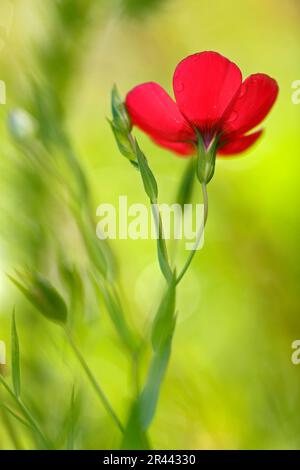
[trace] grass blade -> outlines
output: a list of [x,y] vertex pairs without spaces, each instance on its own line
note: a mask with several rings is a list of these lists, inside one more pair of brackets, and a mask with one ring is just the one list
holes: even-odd
[[150,168],[148,164],[147,160],[145,156],[141,150],[137,142],[135,140],[136,154],[138,163],[141,176],[145,191],[149,198],[151,202],[156,201],[158,196],[158,188],[156,180],[153,173]]
[[14,401],[18,407],[20,411],[26,419],[30,425],[38,439],[44,449],[49,450],[53,449],[53,445],[45,436],[39,427],[37,423],[31,413],[21,400],[21,399],[16,396],[14,392],[0,374],[0,382]]
[[19,343],[16,325],[15,316],[15,310],[12,315],[11,336],[11,356],[12,372],[12,376],[14,391],[16,396],[19,397],[20,395],[21,389],[20,366],[20,358]]
[[104,392],[95,378],[79,349],[73,339],[68,329],[65,329],[66,336],[67,340],[84,371],[91,384],[99,398],[102,404],[117,426],[121,433],[123,433],[124,429],[122,424],[120,420],[116,414]]
[[29,423],[17,414],[7,406],[3,404],[0,405],[7,413],[8,413],[24,426],[28,427],[29,428],[34,431],[34,430],[30,424],[31,423]]
[[70,408],[68,418],[68,430],[67,445],[67,449],[70,450],[74,450],[75,432],[75,421],[76,417],[75,408],[75,390],[74,385],[72,389]]

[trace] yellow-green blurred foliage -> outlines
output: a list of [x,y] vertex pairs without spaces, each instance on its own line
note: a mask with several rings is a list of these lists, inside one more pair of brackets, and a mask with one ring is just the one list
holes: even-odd
[[[178,292],[178,321],[169,368],[164,382],[156,416],[150,429],[151,446],[157,449],[300,448],[300,367],[291,363],[291,342],[300,337],[299,266],[300,221],[299,216],[299,181],[300,169],[299,128],[300,106],[292,103],[292,83],[300,78],[300,6],[298,0],[117,0],[59,1],[49,0],[15,0],[13,18],[7,18],[0,55],[0,79],[6,82],[6,105],[0,105],[0,303],[0,339],[5,341],[9,351],[11,312],[15,305],[21,349],[21,368],[24,396],[45,431],[60,442],[69,408],[74,380],[80,403],[77,431],[77,448],[91,449],[118,448],[120,439],[118,431],[97,400],[70,353],[58,328],[48,323],[27,303],[10,283],[5,274],[23,266],[41,270],[67,296],[67,291],[59,275],[62,260],[77,275],[77,301],[73,305],[77,339],[83,353],[121,417],[125,421],[132,392],[130,362],[114,331],[103,306],[97,302],[89,276],[89,262],[73,218],[66,206],[62,186],[72,183],[70,166],[62,162],[58,148],[40,148],[40,135],[36,139],[36,164],[33,154],[28,155],[11,141],[6,124],[8,113],[17,108],[24,108],[43,123],[42,102],[49,108],[53,105],[53,121],[43,124],[50,141],[55,137],[58,115],[88,181],[96,230],[96,208],[102,201],[117,204],[119,195],[128,195],[130,202],[147,202],[137,173],[118,152],[106,118],[110,115],[109,93],[115,82],[123,95],[136,84],[147,81],[158,81],[170,92],[174,67],[183,57],[201,50],[217,50],[237,63],[245,76],[257,72],[267,73],[279,81],[280,97],[266,121],[264,137],[245,156],[218,160],[215,177],[208,187],[210,206],[204,248],[197,255]],[[143,332],[157,305],[163,281],[157,265],[154,241],[113,240],[110,245],[117,257],[126,314],[137,331]],[[141,133],[135,132],[158,180],[161,200],[171,202],[187,162],[155,146]],[[0,417],[0,448],[32,448],[33,444],[27,429],[9,417],[9,425]],[[59,169],[62,180],[59,191],[55,174]],[[142,361],[144,372],[149,359],[147,351]],[[5,391],[0,389],[0,401],[5,401]]]

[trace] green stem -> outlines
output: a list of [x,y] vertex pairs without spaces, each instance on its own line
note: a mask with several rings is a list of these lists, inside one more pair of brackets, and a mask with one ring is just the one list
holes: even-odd
[[172,337],[170,337],[163,346],[159,348],[159,350],[154,352],[150,364],[145,385],[139,398],[139,402],[141,413],[140,419],[141,417],[142,428],[145,433],[147,431],[155,415],[161,389],[162,383],[164,379],[170,359],[172,342]]
[[45,449],[50,449],[53,447],[52,445],[44,435],[33,417],[30,412],[21,400],[21,399],[16,396],[13,391],[4,379],[0,376],[0,381],[17,405],[20,410],[31,426],[39,437],[39,438]]
[[16,432],[14,427],[11,422],[10,417],[7,410],[3,406],[2,411],[3,421],[6,428],[11,439],[11,441],[15,448],[15,450],[23,450],[22,444],[20,443],[19,438]]
[[150,199],[151,208],[155,224],[157,235],[157,248],[159,265],[162,273],[168,283],[172,277],[172,270],[170,266],[167,248],[164,236],[162,220],[161,215],[159,209],[158,203],[156,200],[152,201]]
[[[176,195],[176,204],[179,204],[182,210],[182,214],[184,215],[185,209],[185,205],[190,203],[192,200],[195,182],[196,182],[196,166],[197,160],[193,157],[191,157],[181,177],[181,180]],[[170,255],[170,264],[173,265],[175,261],[178,247],[179,238],[173,238],[171,246]]]
[[198,233],[195,245],[195,247],[190,253],[180,273],[177,278],[176,283],[178,285],[186,273],[194,257],[204,231],[208,216],[208,199],[206,183],[202,183],[201,188],[202,186],[202,190],[204,209],[204,213],[203,222]]
[[87,376],[91,384],[103,405],[106,410],[122,433],[125,431],[122,424],[112,407],[108,399],[97,381],[94,376],[81,353],[73,339],[71,334],[66,327],[65,331],[68,342],[81,365]]

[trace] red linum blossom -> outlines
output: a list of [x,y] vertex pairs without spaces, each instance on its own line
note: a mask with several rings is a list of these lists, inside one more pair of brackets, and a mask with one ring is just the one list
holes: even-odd
[[267,115],[272,107],[278,95],[278,86],[275,80],[264,74],[255,74],[242,81],[242,74],[238,66],[217,52],[202,52],[190,56],[181,61],[177,66],[173,78],[175,102],[159,84],[152,82],[142,84],[135,87],[126,96],[126,106],[133,125],[137,126],[151,137],[155,143],[172,151],[182,156],[188,156],[195,153],[198,140],[200,134],[204,145],[207,150],[217,138],[217,151],[219,155],[235,155],[245,151],[255,143],[262,134],[262,129],[249,133],[259,125]]

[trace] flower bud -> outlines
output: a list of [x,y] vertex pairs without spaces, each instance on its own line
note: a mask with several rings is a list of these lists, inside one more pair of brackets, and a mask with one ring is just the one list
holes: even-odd
[[130,118],[128,114],[124,103],[121,98],[115,84],[112,89],[111,98],[111,104],[113,120],[114,127],[123,133],[128,134],[131,132],[132,126]]
[[133,162],[135,161],[136,157],[133,147],[128,134],[122,131],[116,126],[114,121],[109,121],[112,130],[117,144],[119,149],[120,153],[128,159]]
[[200,183],[207,184],[212,178],[214,174],[215,168],[215,163],[217,150],[218,138],[216,137],[213,141],[208,148],[206,148],[201,135],[198,133],[198,139],[197,152],[198,156],[197,165],[197,177]]
[[9,276],[10,280],[14,283],[35,308],[47,318],[52,321],[61,324],[65,324],[67,321],[68,311],[64,300],[57,290],[52,285],[48,280],[38,273],[32,272],[27,272],[23,274],[18,274],[19,279]]

